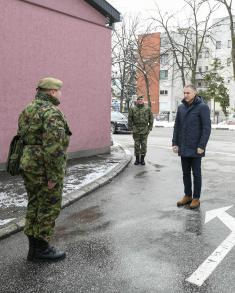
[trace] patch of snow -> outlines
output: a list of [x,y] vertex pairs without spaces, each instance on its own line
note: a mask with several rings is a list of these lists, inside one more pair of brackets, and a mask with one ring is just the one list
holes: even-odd
[[77,181],[79,181],[77,175],[71,175],[67,177],[66,178],[65,185],[64,183],[65,194],[67,194],[72,191],[74,191],[80,188],[85,185],[90,183],[103,176],[112,170],[117,164],[112,164],[111,166],[107,167],[108,166],[103,166],[97,167],[97,165],[93,172],[91,172],[83,177],[80,181],[80,183]]
[[0,218],[0,226],[2,226],[16,219],[14,218],[10,218],[12,219],[8,219],[2,220]]
[[[90,183],[106,174],[115,167],[119,163],[112,163],[104,161],[102,165],[98,166],[97,167],[97,163],[80,164],[73,166],[69,168],[69,174],[65,177],[64,186],[64,194],[67,194],[76,190],[89,183]],[[11,183],[6,183],[4,187],[0,193],[0,208],[19,207],[27,207],[27,193],[23,190],[21,195],[15,190],[19,190],[19,188],[22,188],[22,184],[20,184],[16,187]],[[88,169],[88,173],[84,175],[79,175],[80,170]]]
[[154,120],[154,127],[173,127],[174,125],[174,121],[170,122],[166,121],[158,121]]
[[26,201],[27,196],[26,193],[20,194],[22,195],[16,194],[8,194],[5,192],[0,192],[0,207],[8,208],[14,206],[22,207],[26,207],[27,205],[27,199]]

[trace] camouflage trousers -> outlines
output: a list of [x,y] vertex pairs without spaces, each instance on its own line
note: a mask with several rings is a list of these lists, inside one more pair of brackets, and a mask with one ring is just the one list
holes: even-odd
[[28,202],[26,216],[26,220],[25,224],[24,233],[28,236],[32,236],[38,239],[42,239],[49,242],[52,236],[54,231],[55,221],[59,214],[61,209],[63,182],[57,183],[55,187],[48,190],[46,177],[44,176],[32,174],[28,172],[23,172],[22,177],[23,175],[24,182],[28,197]]
[[145,155],[147,151],[147,144],[148,132],[147,134],[143,134],[133,133],[134,144],[134,148],[135,156],[141,155]]

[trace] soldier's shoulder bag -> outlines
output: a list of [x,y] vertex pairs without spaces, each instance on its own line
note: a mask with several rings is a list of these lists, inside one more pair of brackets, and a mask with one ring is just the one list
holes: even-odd
[[19,134],[15,135],[11,141],[10,145],[9,150],[6,167],[6,171],[11,175],[13,176],[21,174],[20,173],[20,160],[22,156],[23,153],[24,143],[23,139]]
[[[24,138],[30,128],[30,124],[28,127],[23,133],[19,134],[19,133],[13,137],[10,143],[10,145],[8,155],[6,166],[6,170],[9,174],[13,176],[21,174],[20,173],[20,161],[23,154],[24,144]],[[36,114],[35,112],[34,116]]]

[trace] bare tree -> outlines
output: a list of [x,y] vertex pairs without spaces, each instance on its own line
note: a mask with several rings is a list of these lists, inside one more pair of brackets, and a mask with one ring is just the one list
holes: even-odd
[[[163,31],[167,37],[176,64],[181,76],[183,86],[185,85],[189,77],[192,83],[195,83],[198,61],[200,55],[204,49],[208,49],[205,46],[205,38],[210,35],[210,30],[217,24],[210,25],[209,22],[213,13],[219,6],[218,2],[212,6],[209,1],[205,0],[197,1],[199,0],[184,0],[185,4],[184,10],[188,11],[187,24],[177,24],[173,23],[176,16],[173,15],[163,14],[156,3],[157,11],[157,15],[152,18]],[[206,9],[208,10],[207,16],[202,19],[201,12]]]
[[133,78],[135,72],[137,79],[144,81],[146,91],[142,94],[147,96],[149,106],[151,107],[150,87],[153,80],[159,78],[159,74],[156,69],[159,64],[160,56],[160,44],[149,41],[151,40],[152,25],[151,23],[147,25],[137,17],[135,18],[129,18],[129,22],[127,26],[125,17],[121,25],[121,28],[117,28],[114,32],[113,51],[113,58],[112,62],[113,66],[113,71],[119,73],[115,74],[120,77],[118,81],[120,85],[121,95],[121,105],[123,100],[123,95],[127,92],[130,79],[132,82],[132,88],[135,81]]
[[220,3],[221,3],[226,7],[228,14],[230,22],[231,40],[232,45],[231,50],[231,56],[233,67],[233,76],[235,81],[235,30],[233,17],[232,10],[232,4],[233,0],[215,0]]
[[133,41],[134,37],[132,32],[136,30],[137,21],[131,20],[129,24],[124,16],[122,23],[116,27],[113,31],[112,40],[112,81],[113,89],[117,89],[119,93],[121,112],[123,109],[123,102],[130,93],[135,93],[135,76],[136,72],[131,64],[135,63],[135,59],[133,47]]

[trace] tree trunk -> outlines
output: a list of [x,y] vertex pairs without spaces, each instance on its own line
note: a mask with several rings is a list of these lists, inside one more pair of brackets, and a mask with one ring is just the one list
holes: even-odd
[[[234,27],[233,16],[231,8],[231,5],[230,7],[226,1],[225,1],[224,5],[226,6],[228,13],[230,21],[230,25],[231,39],[232,46],[231,51],[231,57],[233,68],[233,77],[235,81],[235,36]],[[231,1],[231,3],[230,6],[232,3]]]
[[233,77],[235,81],[235,34],[231,34],[232,42],[232,47],[231,54],[233,69]]
[[146,86],[146,90],[148,103],[149,108],[151,109],[151,100],[149,86],[149,82],[148,77],[145,73],[144,76]]

